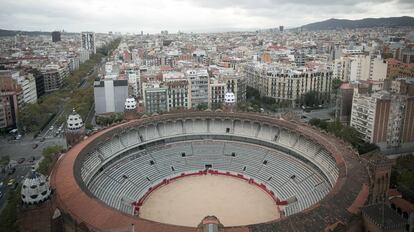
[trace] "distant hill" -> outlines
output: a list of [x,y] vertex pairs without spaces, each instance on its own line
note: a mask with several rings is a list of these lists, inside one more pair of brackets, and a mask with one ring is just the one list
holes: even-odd
[[[51,35],[51,32],[39,31],[29,31],[11,30],[6,30],[0,29],[0,37],[9,36],[14,36],[18,34],[23,35],[33,36],[46,35]],[[75,33],[66,32],[64,33],[67,34],[73,34]]]
[[358,20],[336,19],[333,18],[328,20],[309,24],[302,26],[303,29],[308,30],[324,30],[347,29],[365,28],[380,27],[393,27],[414,26],[414,18],[407,16],[403,16],[401,17],[379,18],[367,18]]

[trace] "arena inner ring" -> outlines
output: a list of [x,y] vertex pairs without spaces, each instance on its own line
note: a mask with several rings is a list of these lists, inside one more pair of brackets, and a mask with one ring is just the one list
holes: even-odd
[[96,133],[72,148],[59,160],[52,174],[51,183],[55,191],[57,206],[77,222],[94,231],[115,231],[134,224],[138,231],[198,231],[195,227],[167,224],[141,217],[141,212],[147,198],[154,192],[180,178],[197,175],[221,175],[241,179],[259,188],[271,197],[280,214],[276,220],[259,222],[249,225],[242,223],[223,228],[227,231],[310,231],[318,231],[339,226],[347,223],[353,214],[357,213],[368,197],[368,182],[365,168],[361,165],[357,154],[345,144],[333,137],[322,133],[306,125],[256,114],[215,112],[193,112],[160,115],[144,118],[118,125]]

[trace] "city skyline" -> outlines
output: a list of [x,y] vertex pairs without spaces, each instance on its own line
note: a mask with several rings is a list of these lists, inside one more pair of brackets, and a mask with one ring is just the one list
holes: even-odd
[[325,20],[331,18],[358,19],[372,17],[383,17],[414,16],[414,4],[406,0],[357,1],[353,0],[341,1],[329,1],[325,0],[309,1],[298,0],[287,2],[278,0],[240,1],[203,1],[176,0],[168,1],[163,0],[145,1],[119,0],[115,2],[90,0],[86,1],[76,0],[70,2],[45,0],[37,1],[24,0],[18,1],[4,0],[0,12],[0,28],[12,30],[44,31],[63,30],[73,32],[91,30],[98,32],[118,31],[124,33],[138,33],[142,31],[146,33],[158,33],[162,30],[167,30],[173,33],[178,31],[189,32],[216,32],[273,28],[283,25],[287,28],[298,27],[310,23]]

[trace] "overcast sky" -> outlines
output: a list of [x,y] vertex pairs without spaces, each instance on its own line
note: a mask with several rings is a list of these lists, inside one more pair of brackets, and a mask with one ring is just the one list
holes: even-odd
[[410,0],[294,0],[287,1],[276,0],[0,0],[0,29],[27,30],[40,30],[44,31],[61,30],[76,32],[87,30],[98,32],[127,32],[138,33],[142,30],[146,33],[157,33],[164,29],[174,33],[180,30],[186,32],[204,32],[278,27],[280,25],[287,27],[295,27],[314,22],[332,18],[360,19],[370,17],[414,16],[414,1]]

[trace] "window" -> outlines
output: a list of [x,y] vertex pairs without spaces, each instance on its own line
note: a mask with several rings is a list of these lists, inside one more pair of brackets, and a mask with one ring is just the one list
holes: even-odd
[[246,171],[246,166],[244,166],[243,169],[243,171]]
[[186,153],[184,152],[182,153],[181,154],[182,157],[186,157]]
[[154,165],[154,161],[152,160],[150,160],[150,165]]
[[264,160],[263,163],[265,165],[267,165],[268,161],[266,160]]
[[226,128],[226,133],[230,133],[230,128]]
[[236,155],[235,152],[232,152],[231,155],[233,157],[237,156]]

